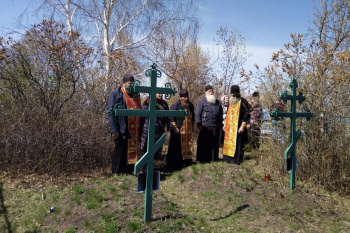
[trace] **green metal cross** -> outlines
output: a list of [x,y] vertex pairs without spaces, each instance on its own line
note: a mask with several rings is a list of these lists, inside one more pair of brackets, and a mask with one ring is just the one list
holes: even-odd
[[301,130],[296,131],[296,117],[305,117],[308,122],[313,115],[308,109],[305,113],[300,112],[296,112],[296,100],[301,104],[305,100],[305,96],[300,92],[298,97],[296,94],[296,89],[298,86],[296,79],[295,80],[294,76],[289,86],[291,87],[291,95],[288,95],[286,90],[283,92],[280,97],[286,105],[287,100],[291,100],[291,109],[290,107],[291,112],[279,112],[279,109],[277,108],[271,112],[271,116],[277,119],[280,117],[287,117],[291,118],[290,126],[291,130],[291,143],[284,153],[284,157],[287,163],[287,169],[290,173],[290,189],[293,190],[295,186],[295,174],[297,165],[295,153],[296,148],[296,144],[299,139],[301,135]]
[[166,134],[164,133],[155,144],[155,122],[157,116],[167,117],[171,116],[180,117],[185,117],[185,111],[175,110],[156,110],[156,94],[166,94],[166,98],[170,98],[171,95],[176,93],[175,89],[171,88],[170,84],[165,84],[166,87],[164,88],[157,87],[157,78],[161,77],[161,72],[156,69],[156,65],[154,62],[151,66],[151,69],[148,69],[145,73],[146,76],[150,76],[150,87],[143,86],[139,86],[139,82],[135,81],[133,91],[137,93],[149,93],[149,110],[142,110],[120,109],[121,106],[117,105],[112,109],[108,110],[115,116],[140,116],[149,117],[148,126],[148,132],[147,151],[139,160],[134,167],[134,172],[135,176],[145,165],[146,167],[146,177],[145,200],[144,220],[148,222],[151,221],[152,208],[153,178],[154,159],[154,155],[158,150],[165,142]]

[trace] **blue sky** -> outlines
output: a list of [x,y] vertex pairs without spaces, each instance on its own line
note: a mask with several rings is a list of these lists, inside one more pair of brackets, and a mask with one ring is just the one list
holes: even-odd
[[[0,0],[0,6],[1,4],[0,13],[0,36],[4,36],[7,31],[8,33],[8,29],[16,29],[17,27],[17,22],[18,18],[22,12],[24,12],[27,7],[30,11],[31,10],[35,9],[29,4],[31,2],[28,0]],[[23,23],[29,22],[29,18],[23,18]]]
[[253,70],[254,64],[258,64],[261,69],[267,65],[271,59],[272,53],[282,48],[284,44],[291,41],[290,37],[290,33],[306,33],[309,26],[312,26],[313,12],[313,6],[314,4],[312,0],[218,0],[206,0],[205,4],[201,5],[199,10],[199,14],[202,20],[203,26],[200,35],[200,40],[202,47],[212,49],[215,43],[213,39],[216,38],[216,31],[222,26],[227,26],[230,31],[237,29],[247,40],[246,42],[247,50],[252,55],[248,60],[244,68]]
[[[200,6],[199,11],[199,15],[202,21],[202,29],[199,36],[199,40],[203,48],[214,49],[215,44],[213,39],[216,37],[216,31],[222,26],[227,26],[230,31],[236,29],[247,39],[246,44],[248,52],[253,55],[249,57],[245,67],[247,69],[253,69],[253,65],[256,63],[262,68],[266,66],[270,60],[272,53],[282,48],[284,43],[291,42],[290,33],[307,33],[307,27],[311,25],[313,16],[313,6],[314,2],[311,0],[205,0]],[[8,28],[15,29],[18,17],[28,6],[30,0],[0,0],[1,7],[0,10],[0,36],[4,36]],[[30,19],[24,18],[23,23],[26,24]],[[36,0],[33,2],[37,4],[42,1]],[[33,7],[29,6],[29,10],[33,10]]]

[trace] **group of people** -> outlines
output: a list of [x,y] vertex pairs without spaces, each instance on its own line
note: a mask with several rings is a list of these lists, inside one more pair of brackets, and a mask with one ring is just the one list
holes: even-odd
[[[219,160],[219,148],[222,144],[223,152],[223,161],[239,164],[243,162],[244,154],[244,146],[248,143],[249,139],[248,134],[253,135],[254,147],[259,147],[259,127],[262,110],[258,102],[258,92],[254,93],[252,97],[249,101],[241,96],[239,86],[235,85],[231,86],[229,95],[224,95],[221,102],[215,98],[213,85],[206,85],[204,89],[206,95],[197,102],[196,109],[189,98],[189,93],[187,89],[181,89],[179,92],[180,98],[170,106],[170,110],[182,110],[186,112],[185,117],[156,117],[155,138],[156,140],[163,135],[167,128],[170,132],[170,136],[167,155],[166,156],[166,166],[170,169],[179,169],[184,166],[192,164],[194,151],[194,126],[199,130],[197,142],[196,161],[202,163],[207,163]],[[131,171],[134,165],[141,156],[147,150],[148,118],[136,116],[114,116],[110,112],[109,119],[110,132],[115,142],[115,147],[112,158],[112,173],[127,173]],[[108,109],[112,108],[117,104],[121,104],[123,109],[148,109],[149,101],[147,97],[142,106],[139,95],[134,95],[132,86],[135,78],[130,74],[124,74],[122,82],[122,86],[112,92],[109,98],[108,105]],[[156,94],[156,110],[169,110],[167,102],[163,100],[162,94]],[[160,151],[158,151],[154,157],[160,157]]]

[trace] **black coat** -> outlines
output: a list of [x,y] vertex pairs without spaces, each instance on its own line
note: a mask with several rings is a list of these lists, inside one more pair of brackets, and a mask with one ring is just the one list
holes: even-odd
[[[157,141],[165,132],[165,127],[169,128],[168,123],[168,118],[166,117],[156,117],[155,128],[155,140]],[[148,117],[144,117],[142,118],[141,119],[141,123],[142,129],[140,146],[141,150],[145,152],[147,148],[148,127],[149,118]],[[157,110],[169,110],[169,108],[167,102],[163,100],[157,100],[156,107]],[[148,103],[144,103],[142,106],[142,109],[147,110],[149,107]]]
[[[169,121],[172,122],[176,122],[177,127],[180,129],[182,125],[184,119],[180,117],[169,117]],[[182,110],[183,108],[181,104],[181,103],[180,99],[171,105],[170,110]],[[190,112],[192,115],[192,124],[195,120],[194,105],[190,102],[189,103]]]
[[[246,122],[246,124],[249,124],[250,122],[250,115],[251,109],[250,105],[246,99],[242,97],[241,98],[241,103],[239,117],[238,123],[238,127],[240,127],[242,124],[242,122]],[[247,127],[245,127],[244,132],[241,134],[237,134],[237,137],[242,137],[244,143],[248,142],[248,134]]]
[[222,128],[223,110],[219,101],[217,99],[214,105],[210,103],[206,100],[206,96],[198,101],[195,114],[196,114],[195,119],[197,126],[215,126],[219,128]]

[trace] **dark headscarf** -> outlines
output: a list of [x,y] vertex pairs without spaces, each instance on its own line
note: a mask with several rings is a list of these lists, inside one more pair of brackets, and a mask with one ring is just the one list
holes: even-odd
[[189,94],[187,89],[181,89],[179,95],[180,93],[180,97],[188,97]]

